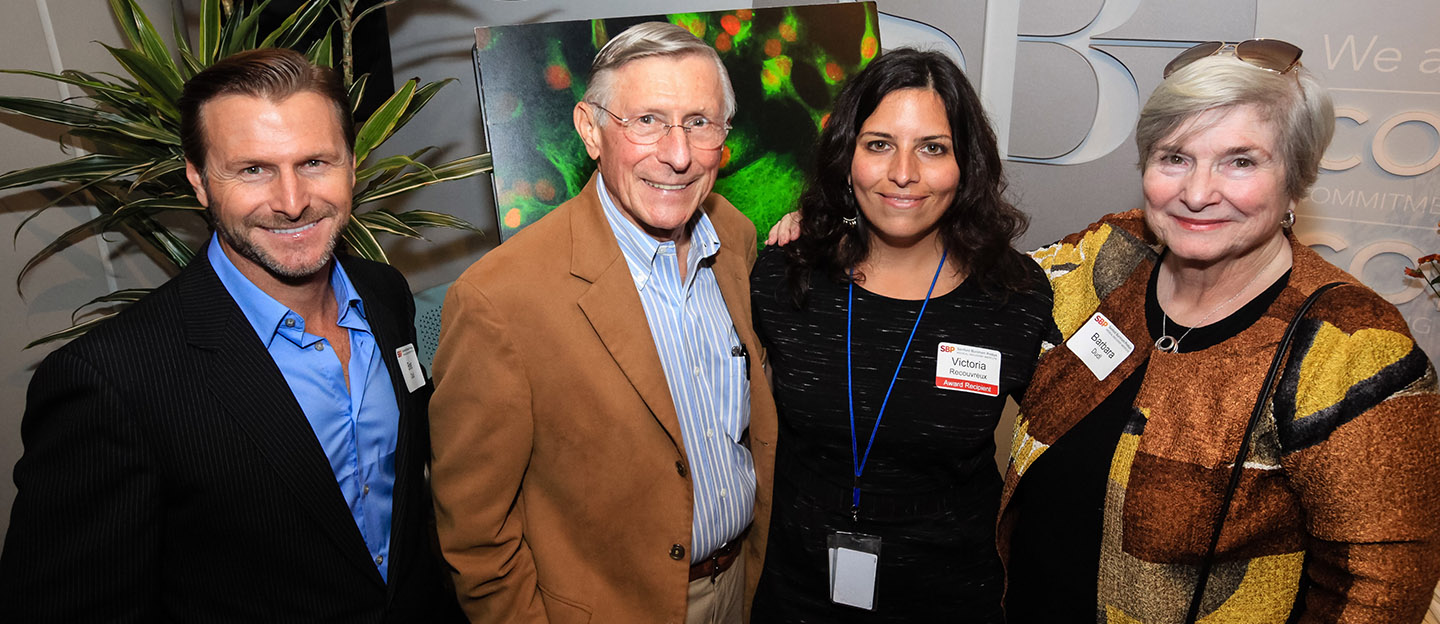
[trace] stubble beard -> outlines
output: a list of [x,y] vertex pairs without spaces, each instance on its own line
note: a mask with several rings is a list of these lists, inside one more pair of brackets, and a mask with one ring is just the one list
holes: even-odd
[[[323,252],[314,263],[298,266],[288,266],[254,243],[246,236],[244,231],[237,231],[221,220],[214,217],[212,212],[212,222],[220,239],[234,251],[283,281],[297,281],[312,277],[329,266],[342,231],[337,229],[327,241]],[[245,228],[263,227],[261,223],[244,223]],[[302,213],[302,222],[309,211]]]

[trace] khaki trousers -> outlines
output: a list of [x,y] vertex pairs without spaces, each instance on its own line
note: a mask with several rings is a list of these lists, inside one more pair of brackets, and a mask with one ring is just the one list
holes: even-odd
[[743,601],[746,557],[742,546],[741,553],[731,567],[713,579],[708,577],[689,582],[686,624],[742,624],[744,609]]

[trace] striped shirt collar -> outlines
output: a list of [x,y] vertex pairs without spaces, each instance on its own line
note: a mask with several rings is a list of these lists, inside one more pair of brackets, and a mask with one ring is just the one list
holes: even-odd
[[[657,241],[624,216],[608,192],[603,177],[597,172],[596,188],[605,215],[629,268],[638,290],[644,290],[654,271],[655,262],[663,249],[671,249],[667,256],[673,255],[674,242]],[[688,281],[692,281],[701,260],[711,257],[719,252],[721,243],[713,224],[703,209],[696,209],[699,217],[691,228],[689,249],[685,273]]]

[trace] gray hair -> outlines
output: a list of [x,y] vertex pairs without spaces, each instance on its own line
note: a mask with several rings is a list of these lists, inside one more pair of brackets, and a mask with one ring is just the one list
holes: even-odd
[[[696,55],[711,59],[715,64],[721,82],[724,97],[723,108],[724,119],[715,121],[729,122],[736,112],[736,100],[730,79],[717,51],[683,27],[663,22],[645,22],[627,29],[606,43],[596,55],[592,63],[590,80],[582,100],[608,107],[613,97],[615,72],[629,62],[648,57],[663,56],[677,57],[689,55]],[[598,119],[603,123],[609,115],[602,115]]]
[[1256,106],[1262,118],[1274,126],[1285,174],[1285,191],[1292,201],[1302,199],[1317,179],[1320,162],[1334,132],[1334,107],[1328,92],[1308,70],[1298,65],[1288,73],[1280,74],[1254,66],[1229,54],[1220,54],[1200,59],[1179,69],[1157,87],[1141,111],[1136,133],[1141,171],[1145,170],[1153,149],[1183,126],[1207,111],[1247,105]]

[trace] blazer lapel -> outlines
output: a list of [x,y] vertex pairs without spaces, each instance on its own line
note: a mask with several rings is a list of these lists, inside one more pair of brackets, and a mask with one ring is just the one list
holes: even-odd
[[578,300],[578,304],[610,354],[683,456],[684,448],[679,421],[660,359],[647,323],[643,306],[631,275],[598,199],[597,178],[593,176],[576,199],[579,203],[571,213],[571,232],[572,274],[592,284]]
[[409,542],[401,537],[416,529],[406,524],[414,515],[408,511],[416,502],[417,493],[411,489],[412,479],[406,477],[412,472],[423,472],[423,467],[412,467],[412,462],[419,462],[421,466],[428,460],[428,448],[424,445],[426,432],[417,432],[416,425],[423,426],[426,401],[416,402],[429,389],[422,387],[411,393],[405,383],[396,351],[412,340],[407,329],[412,321],[392,307],[393,297],[381,295],[367,277],[369,273],[359,270],[353,258],[340,256],[357,292],[364,303],[366,318],[384,361],[398,406],[398,422],[395,463],[395,481],[392,495],[390,571],[401,570],[412,554],[401,546]]
[[312,516],[345,557],[368,572],[376,583],[385,583],[369,557],[367,548],[336,483],[331,467],[310,425],[285,380],[246,319],[213,270],[204,251],[193,259],[190,266],[180,275],[182,304],[185,310],[185,332],[190,347],[201,351],[202,377],[216,381],[209,386],[219,408],[249,434],[261,454],[291,488],[294,502]]

